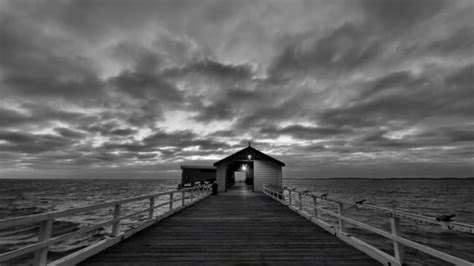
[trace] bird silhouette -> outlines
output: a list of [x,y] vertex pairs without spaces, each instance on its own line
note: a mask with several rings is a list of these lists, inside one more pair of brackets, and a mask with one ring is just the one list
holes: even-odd
[[364,203],[366,200],[367,199],[361,199],[363,200],[355,201],[355,204],[359,205]]
[[447,215],[441,215],[436,217],[436,220],[439,221],[448,222],[452,221],[452,218],[456,216],[455,214],[451,214]]

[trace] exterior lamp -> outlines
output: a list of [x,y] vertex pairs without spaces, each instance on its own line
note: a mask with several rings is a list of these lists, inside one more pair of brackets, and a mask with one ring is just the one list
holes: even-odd
[[242,166],[242,170],[246,171],[247,167],[244,163]]

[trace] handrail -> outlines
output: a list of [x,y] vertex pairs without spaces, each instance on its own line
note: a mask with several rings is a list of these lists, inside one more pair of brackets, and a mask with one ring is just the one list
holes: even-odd
[[[390,215],[394,217],[411,220],[416,222],[440,226],[445,229],[459,232],[466,233],[474,234],[474,225],[463,223],[453,221],[449,222],[438,221],[436,217],[432,217],[424,215],[411,213],[403,211],[388,208],[365,203],[361,204],[347,200],[340,199],[328,196],[321,196],[325,194],[318,193],[320,194],[310,193],[304,193],[305,195],[329,202],[340,203],[355,207],[361,209],[377,212],[377,213]],[[284,187],[284,189],[299,192],[293,188]]]
[[[0,229],[8,228],[39,223],[38,242],[15,250],[0,254],[0,263],[13,260],[29,253],[36,252],[33,261],[33,265],[46,265],[48,250],[51,245],[71,238],[79,235],[87,233],[108,225],[112,225],[111,236],[115,237],[119,235],[119,231],[120,221],[135,216],[144,212],[148,212],[148,221],[158,220],[154,217],[154,210],[160,207],[169,206],[168,210],[163,215],[171,214],[193,204],[193,203],[210,195],[212,188],[208,185],[203,185],[185,189],[163,192],[101,203],[72,209],[24,216],[0,220]],[[58,218],[71,216],[80,213],[102,209],[114,206],[113,218],[104,222],[88,226],[79,230],[66,234],[51,238],[53,221]],[[148,207],[126,215],[121,215],[122,205],[127,203],[146,200],[147,198],[149,201]],[[155,199],[162,196],[169,196],[164,200],[155,205]],[[175,194],[182,194],[178,199],[174,197]],[[192,200],[186,205],[186,199]],[[181,204],[175,205],[176,202],[181,202]]]
[[[473,266],[473,263],[427,246],[405,238],[400,235],[400,218],[439,225],[446,229],[469,233],[473,233],[473,225],[451,222],[444,222],[436,221],[436,218],[405,212],[363,203],[357,203],[346,200],[336,199],[331,197],[327,197],[327,194],[317,195],[283,187],[264,185],[263,192],[267,195],[285,205],[294,211],[307,218],[343,240],[364,252],[375,259],[385,264],[392,264],[401,265],[405,262],[404,246],[412,248],[447,262],[457,265],[468,265]],[[390,216],[391,232],[386,231],[369,225],[344,215],[344,205],[378,212]],[[352,236],[344,231],[345,223],[349,223],[358,227],[366,230],[393,241],[394,249],[394,256],[372,246]],[[338,228],[328,224],[319,218],[318,212],[322,212],[338,219]],[[323,201],[336,204],[338,209],[337,213],[318,206],[318,201]],[[304,211],[302,197],[308,197],[313,199],[311,203],[312,214]],[[292,193],[298,194],[298,201],[293,202]],[[288,204],[285,198],[288,197]]]

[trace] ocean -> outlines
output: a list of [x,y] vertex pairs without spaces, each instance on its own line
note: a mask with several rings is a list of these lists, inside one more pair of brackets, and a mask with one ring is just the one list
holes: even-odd
[[[429,216],[436,216],[448,214],[457,214],[453,221],[474,224],[474,179],[300,179],[296,180],[284,180],[284,186],[322,193],[329,193],[327,196],[354,201],[366,199],[366,203]],[[409,221],[401,220],[401,227],[402,236],[420,243],[462,258],[474,262],[474,235],[446,230],[438,226],[424,225]],[[346,231],[359,238],[392,255],[393,249],[392,241],[346,224]],[[353,208],[345,211],[349,216],[366,223],[390,232],[390,225],[388,217],[362,211]],[[405,248],[406,256],[408,265],[450,265],[423,253],[409,248]],[[337,224],[336,220],[323,215],[331,224]]]
[[[456,213],[455,221],[474,224],[474,179],[284,179],[284,186],[322,193],[330,193],[328,196],[355,201],[365,199],[367,203],[425,215],[434,216]],[[178,180],[124,180],[96,179],[78,180],[58,179],[52,180],[22,180],[0,179],[0,219],[67,209],[114,200],[166,191],[176,188]],[[474,235],[449,231],[437,227],[402,221],[402,236],[474,262]],[[89,224],[96,224],[111,218],[112,212],[110,208],[95,212],[90,212],[77,216],[60,219],[54,223],[54,236],[74,231]],[[35,242],[37,226],[0,230],[0,254]],[[103,239],[108,233],[108,228],[103,228],[84,236],[51,246],[51,258],[58,257]],[[351,226],[347,226],[347,231],[377,247],[391,253],[392,242]],[[389,221],[387,217],[359,212],[350,208],[347,212],[351,217],[389,231]],[[408,265],[445,265],[443,263],[419,252],[406,248]],[[140,221],[146,219],[146,214],[133,219],[125,220],[120,229],[124,231],[134,227]],[[131,212],[137,208],[145,208],[146,205],[129,204],[125,206],[124,214]],[[335,220],[323,216],[328,222],[335,223]]]

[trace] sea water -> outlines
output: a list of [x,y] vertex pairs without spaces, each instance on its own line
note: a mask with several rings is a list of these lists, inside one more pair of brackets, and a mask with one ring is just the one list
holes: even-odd
[[[474,224],[474,179],[337,179],[287,179],[283,181],[284,186],[321,193],[327,193],[331,197],[353,201],[365,200],[364,203],[434,217],[442,215],[455,214],[453,221]],[[401,224],[402,236],[425,245],[468,260],[474,262],[474,235],[447,230],[435,225],[422,224],[402,219]],[[390,222],[388,216],[353,208],[348,208],[344,213],[357,220],[390,232]],[[393,255],[393,246],[392,241],[345,223],[347,232]],[[414,249],[406,248],[406,257],[409,265],[450,265],[432,258],[432,257]],[[337,221],[323,215],[326,220],[332,224],[337,225]]]
[[[327,194],[332,197],[355,201],[366,199],[365,203],[431,216],[456,213],[455,221],[474,224],[474,179],[361,179],[284,179],[285,186]],[[65,210],[108,201],[168,191],[177,187],[178,180],[116,180],[104,179],[72,180],[68,179],[42,180],[24,180],[0,179],[0,219],[60,210]],[[408,221],[401,221],[402,236],[426,245],[474,262],[474,235],[446,230],[440,227],[420,224]],[[101,210],[58,219],[54,224],[54,236],[72,232],[81,228],[108,220],[112,217],[113,208],[106,208]],[[0,230],[0,254],[38,241],[37,240],[37,225]],[[88,234],[51,246],[50,257],[57,257],[100,240],[109,234],[111,228],[102,228]],[[393,250],[391,241],[357,228],[346,223],[348,232],[387,252],[392,254]],[[348,215],[358,220],[389,231],[390,226],[388,217],[359,211],[353,208],[345,211]],[[443,265],[444,263],[415,250],[406,248],[408,263],[416,265]],[[126,231],[147,218],[147,212],[134,218],[121,222],[121,231]],[[146,207],[148,202],[139,202],[124,205],[123,215]],[[336,219],[325,218],[329,223],[337,223]]]

